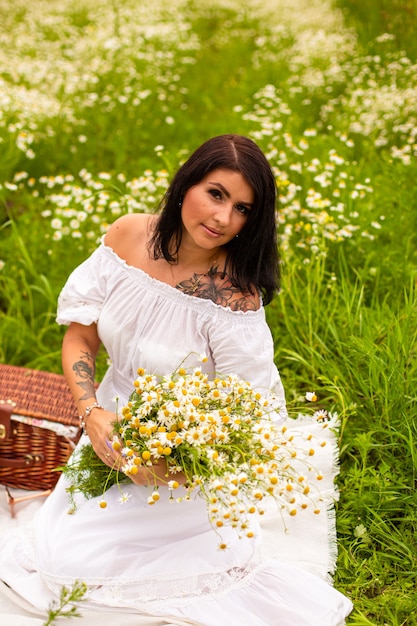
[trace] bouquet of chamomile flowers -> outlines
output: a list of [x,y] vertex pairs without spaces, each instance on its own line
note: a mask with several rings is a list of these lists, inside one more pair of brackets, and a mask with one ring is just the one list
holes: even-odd
[[[299,454],[285,425],[277,417],[280,402],[271,394],[263,395],[235,375],[209,377],[199,367],[190,371],[180,366],[171,376],[157,377],[140,368],[129,401],[122,409],[117,421],[111,446],[122,455],[118,469],[111,469],[98,458],[90,444],[83,446],[77,456],[63,470],[70,482],[69,491],[75,509],[74,494],[81,492],[87,498],[103,495],[100,506],[106,507],[105,491],[116,482],[120,486],[144,466],[151,471],[154,464],[164,460],[166,464],[166,485],[172,500],[184,501],[196,494],[205,499],[211,524],[217,529],[230,524],[242,536],[252,537],[251,519],[255,513],[262,514],[264,499],[273,498],[293,516],[301,509],[312,507],[318,514],[317,501],[320,496],[315,482],[323,477],[311,464],[309,457],[314,456],[314,448],[308,446],[302,453],[305,459],[301,466],[305,471],[301,474]],[[185,479],[186,497],[176,498],[176,490],[181,486],[176,479],[180,473]],[[159,486],[151,486],[148,504],[156,504],[160,497]]]

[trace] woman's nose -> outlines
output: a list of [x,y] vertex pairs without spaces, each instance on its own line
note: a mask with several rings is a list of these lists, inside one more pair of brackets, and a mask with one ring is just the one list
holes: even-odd
[[224,203],[220,208],[219,206],[214,216],[215,221],[220,224],[223,225],[227,225],[230,221],[232,213],[233,208],[231,204],[227,203]]

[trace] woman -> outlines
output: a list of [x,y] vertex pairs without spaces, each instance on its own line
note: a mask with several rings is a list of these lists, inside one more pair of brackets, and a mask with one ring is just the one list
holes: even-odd
[[[201,365],[192,355],[204,352],[209,357],[203,367],[206,372],[236,373],[257,388],[272,389],[280,402],[277,419],[285,419],[285,399],[279,375],[273,361],[273,344],[263,310],[277,289],[279,280],[275,216],[275,180],[265,156],[252,140],[237,135],[224,135],[205,142],[177,172],[166,194],[159,215],[129,214],[115,221],[97,251],[71,274],[59,298],[58,323],[69,325],[63,344],[63,368],[87,433],[78,445],[91,441],[96,453],[110,467],[119,462],[119,455],[109,445],[115,413],[115,396],[122,407],[130,394],[137,366],[159,375],[171,374],[186,357],[188,366]],[[32,540],[23,532],[0,547],[9,567],[0,566],[1,577],[34,605],[44,609],[62,587],[82,579],[88,586],[88,604],[97,607],[118,607],[135,613],[206,626],[274,626],[335,626],[343,623],[351,608],[350,601],[320,579],[287,564],[265,559],[262,555],[260,532],[257,540],[238,539],[232,529],[227,536],[228,550],[218,551],[218,537],[210,525],[203,500],[196,497],[186,504],[169,505],[164,468],[162,463],[156,469],[162,497],[155,507],[148,506],[146,485],[155,479],[143,465],[126,488],[127,502],[121,505],[117,485],[106,493],[107,509],[99,509],[98,499],[77,499],[77,513],[69,516],[65,477],[61,478],[55,490],[35,517]],[[102,342],[112,362],[96,394],[94,384],[95,358]]]

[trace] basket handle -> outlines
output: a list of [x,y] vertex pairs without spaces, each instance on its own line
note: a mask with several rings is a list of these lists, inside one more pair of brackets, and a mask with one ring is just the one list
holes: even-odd
[[2,440],[10,438],[11,432],[11,416],[13,408],[12,404],[3,400],[0,400],[0,445]]

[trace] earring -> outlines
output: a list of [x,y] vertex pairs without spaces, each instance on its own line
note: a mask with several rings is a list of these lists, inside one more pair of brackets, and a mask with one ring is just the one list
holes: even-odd
[[240,237],[239,236],[238,233],[235,237],[236,238]]
[[182,207],[182,201],[181,202],[180,200],[178,205],[180,210]]

